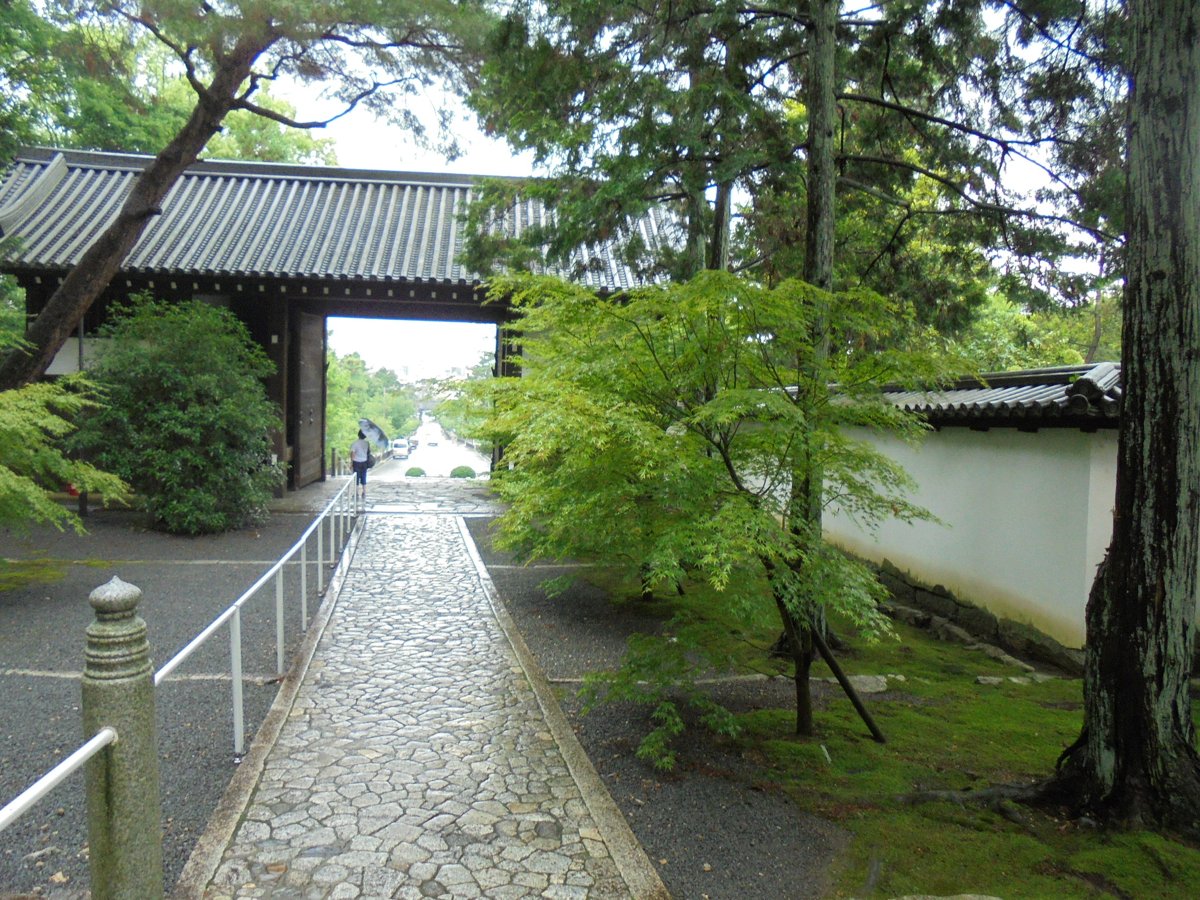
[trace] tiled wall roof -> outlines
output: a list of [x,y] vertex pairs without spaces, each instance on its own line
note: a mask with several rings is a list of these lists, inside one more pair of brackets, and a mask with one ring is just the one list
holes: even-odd
[[1119,363],[1101,363],[989,374],[961,380],[938,391],[912,391],[897,387],[886,389],[888,398],[902,408],[922,414],[931,424],[942,425],[1039,427],[1052,426],[1085,427],[1112,427],[1118,422],[1121,405],[1122,388]]

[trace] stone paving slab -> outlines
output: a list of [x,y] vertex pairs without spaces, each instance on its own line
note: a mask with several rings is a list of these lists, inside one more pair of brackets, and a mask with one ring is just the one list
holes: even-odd
[[[627,849],[609,846],[610,829],[600,826],[571,767],[527,673],[493,610],[455,515],[369,515],[337,604],[240,824],[204,895],[213,898],[288,897],[319,898],[577,898],[583,900],[648,896],[643,883],[620,870]],[[371,505],[389,503],[380,484]]]

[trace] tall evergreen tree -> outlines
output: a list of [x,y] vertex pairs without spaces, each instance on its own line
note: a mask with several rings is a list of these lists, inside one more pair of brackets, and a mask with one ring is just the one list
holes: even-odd
[[[686,277],[703,267],[759,270],[767,281],[799,275],[805,266],[809,105],[805,104],[816,5],[778,6],[726,2],[645,4],[571,1],[520,5],[502,25],[471,101],[487,126],[536,155],[557,177],[529,184],[499,186],[474,215],[485,225],[520,192],[535,194],[555,208],[555,220],[515,242],[478,228],[470,262],[484,271],[490,262],[562,261],[588,240],[621,238],[645,272]],[[1036,6],[1036,15],[995,0],[902,0],[857,13],[842,13],[836,27],[836,108],[833,140],[840,241],[848,250],[834,257],[839,279],[890,292],[905,291],[923,319],[950,328],[964,324],[970,305],[982,302],[987,251],[1002,251],[1013,270],[1028,275],[1027,260],[1097,252],[1096,240],[1112,237],[1110,182],[1120,155],[1097,113],[1120,99],[1114,80],[1119,14],[1093,11],[1093,4]],[[1060,205],[1052,210],[1009,189],[1016,162],[1029,167],[1055,162],[1050,188]],[[657,206],[676,212],[680,237],[668,247],[648,248],[630,222]],[[1063,275],[1063,266],[1042,265],[1044,277],[1018,299],[1078,299],[1087,284]],[[731,247],[730,225],[740,201],[742,247]]]
[[1084,723],[1080,738],[1064,754],[1049,793],[1090,814],[1137,827],[1161,825],[1200,837],[1200,757],[1197,753],[1189,687],[1197,608],[1197,562],[1200,557],[1200,346],[1200,10],[1192,0],[1137,0],[1131,3],[1134,44],[1125,220],[1128,231],[1122,371],[1125,392],[1119,443],[1113,540],[1088,599]]

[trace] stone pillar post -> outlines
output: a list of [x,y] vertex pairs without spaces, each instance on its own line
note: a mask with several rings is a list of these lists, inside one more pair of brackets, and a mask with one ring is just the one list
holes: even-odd
[[161,817],[153,676],[145,622],[134,612],[143,592],[115,577],[88,597],[97,617],[88,630],[82,686],[82,713],[85,738],[107,725],[117,731],[117,740],[90,760],[85,769],[92,898],[99,900],[161,898],[164,892]]

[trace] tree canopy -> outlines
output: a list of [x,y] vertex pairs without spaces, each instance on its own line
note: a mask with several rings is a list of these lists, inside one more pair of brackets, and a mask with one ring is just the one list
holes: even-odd
[[[909,0],[842,14],[837,23],[835,157],[839,214],[838,281],[905,296],[924,320],[950,330],[964,325],[992,277],[989,264],[1013,275],[1007,292],[1019,303],[1046,296],[1077,303],[1089,281],[1053,264],[1062,254],[1111,257],[1120,227],[1113,183],[1120,180],[1120,144],[1110,127],[1120,116],[1122,11],[1098,5],[1011,4],[982,0],[948,3]],[[483,223],[518,190],[539,194],[556,210],[554,227],[529,232],[519,245],[481,234],[472,250],[473,263],[558,258],[588,240],[625,237],[626,252],[644,271],[686,276],[704,267],[747,269],[778,280],[801,272],[806,229],[808,85],[813,8],[689,2],[661,6],[569,0],[544,4],[518,4],[493,37],[493,46],[471,100],[486,125],[551,168],[557,177],[534,184],[496,186],[491,201],[475,211]],[[669,252],[651,258],[628,223],[656,203],[677,212],[681,238]],[[1011,176],[1018,165],[1051,173],[1040,196],[1022,196]]]
[[[871,573],[825,545],[818,527],[791,514],[791,482],[815,469],[825,474],[824,504],[838,507],[868,525],[886,518],[910,519],[923,514],[903,496],[909,481],[899,468],[842,430],[854,424],[915,436],[922,426],[878,396],[879,382],[929,373],[919,357],[897,351],[876,352],[888,332],[913,327],[909,317],[877,295],[861,290],[833,296],[793,279],[769,290],[726,273],[707,272],[686,284],[646,288],[609,300],[553,279],[499,280],[493,290],[513,298],[522,314],[514,329],[523,348],[520,378],[502,379],[493,386],[496,411],[487,430],[506,453],[492,480],[509,506],[500,523],[500,541],[532,558],[591,557],[642,576],[647,585],[707,581],[728,605],[752,605],[767,599],[783,622],[806,621],[827,605],[844,612],[868,631],[886,631]],[[798,670],[798,731],[812,732],[806,670]],[[812,323],[820,318],[835,350],[825,354],[812,344]]]
[[[20,144],[40,144],[67,148],[157,153],[186,122],[196,97],[175,54],[152,36],[124,21],[90,20],[56,13],[53,5],[38,10],[25,0],[13,0],[0,11],[0,20],[7,26],[0,41],[0,84],[4,89],[2,120],[8,124],[0,144],[0,159],[7,160]],[[233,114],[207,148],[207,155],[281,162],[335,162],[330,139],[315,138],[311,131],[286,127],[282,122],[244,114]],[[262,90],[258,102],[284,118],[295,118],[295,109]]]

